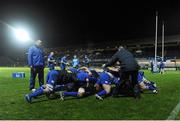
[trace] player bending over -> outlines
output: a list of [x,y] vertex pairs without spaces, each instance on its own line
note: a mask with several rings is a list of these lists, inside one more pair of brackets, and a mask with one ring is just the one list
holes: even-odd
[[85,71],[84,69],[79,69],[81,70],[77,70],[76,77],[75,87],[74,86],[75,91],[67,92],[69,91],[61,92],[60,93],[61,100],[64,100],[64,98],[69,96],[78,97],[83,97],[83,96],[92,94],[94,91],[94,83],[96,80],[89,71]]
[[[105,72],[99,72],[99,75],[98,80],[95,85],[97,91],[100,90],[100,91],[99,92],[95,94],[96,99],[103,100],[103,96],[105,96],[109,94],[110,94],[111,90],[111,84],[118,84],[120,81],[120,79],[116,78],[109,72],[103,71]],[[102,89],[101,91],[100,88],[100,87],[101,85]]]
[[156,94],[158,93],[156,85],[156,83],[148,80],[145,78],[144,73],[143,71],[139,71],[138,74],[138,83],[142,92],[144,90],[149,90]]
[[[47,75],[46,79],[46,83],[47,84],[43,85],[37,89],[33,92],[29,93],[31,94],[26,94],[25,97],[26,101],[30,103],[31,103],[33,98],[43,94],[47,94],[53,92],[58,80],[59,75],[59,71],[58,70],[54,70],[54,66],[52,63],[50,66],[50,70]],[[63,84],[62,87],[64,86]]]

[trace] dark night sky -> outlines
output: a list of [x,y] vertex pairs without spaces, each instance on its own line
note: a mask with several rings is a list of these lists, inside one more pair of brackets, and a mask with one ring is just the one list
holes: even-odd
[[[12,25],[20,24],[28,28],[33,32],[31,34],[34,39],[41,39],[45,41],[46,46],[49,45],[49,47],[66,45],[76,43],[92,43],[113,40],[131,39],[138,38],[150,37],[154,36],[155,18],[155,11],[158,10],[159,12],[159,19],[162,20],[164,19],[166,24],[166,34],[171,35],[176,34],[180,34],[180,4],[179,0],[157,1],[159,0],[146,0],[140,1],[136,0],[102,1],[82,0],[84,1],[71,0],[73,1],[65,0],[67,1],[55,0],[5,0],[7,1],[0,0],[0,20],[4,21]],[[1,39],[0,41],[7,40],[8,36],[7,38],[1,31]]]

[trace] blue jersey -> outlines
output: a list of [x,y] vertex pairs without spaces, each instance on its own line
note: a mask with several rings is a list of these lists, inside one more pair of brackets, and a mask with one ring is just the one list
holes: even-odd
[[88,64],[90,61],[90,59],[86,57],[85,57],[83,62],[86,64]]
[[112,84],[116,84],[120,83],[120,79],[113,77],[115,76],[109,76],[111,75],[106,72],[100,72],[99,75],[98,81],[95,83],[99,84],[103,85],[101,84],[106,84],[111,85]]
[[138,83],[139,83],[143,82],[144,74],[144,72],[140,71],[138,73],[138,78],[137,76]]
[[89,77],[88,73],[82,70],[78,70],[77,74],[76,72],[77,85],[78,87],[82,86],[87,83],[87,80],[85,79],[89,79]]
[[66,56],[64,56],[61,58],[60,65],[60,66],[63,71],[66,67],[66,65],[67,61]]
[[48,68],[50,64],[55,64],[52,62],[50,62],[54,60],[54,59],[53,55],[49,54],[48,59]]
[[48,72],[46,79],[46,83],[51,85],[54,86],[57,84],[58,79],[59,75],[59,71],[57,70],[52,70]]
[[72,66],[74,67],[78,67],[79,63],[79,59],[75,58],[72,60]]
[[64,55],[61,59],[61,63],[67,63],[66,55],[65,57]]
[[76,75],[77,80],[83,82],[85,82],[88,77],[89,77],[88,73],[82,70],[79,70]]

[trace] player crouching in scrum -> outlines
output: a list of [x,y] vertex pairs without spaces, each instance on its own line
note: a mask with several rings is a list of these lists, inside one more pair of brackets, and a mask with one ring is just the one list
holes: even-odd
[[[103,100],[103,96],[105,96],[109,94],[110,94],[111,90],[111,84],[117,84],[121,81],[119,79],[115,77],[109,72],[103,71],[104,72],[99,72],[99,76],[98,80],[95,85],[97,91],[99,91],[99,92],[95,94],[96,99]],[[102,88],[102,89],[100,88],[101,86]]]
[[76,80],[75,85],[74,89],[75,88],[74,90],[76,91],[72,91],[70,92],[71,91],[60,92],[61,101],[62,100],[64,100],[64,98],[69,96],[78,97],[83,97],[83,96],[92,94],[94,91],[94,84],[95,78],[93,78],[91,73],[92,72],[88,71],[88,69],[79,69],[81,70],[77,70],[76,75],[77,82]]
[[143,71],[139,71],[138,74],[138,83],[142,92],[144,90],[149,90],[156,94],[158,93],[156,85],[156,83],[148,80],[145,78],[144,73]]
[[32,99],[40,95],[49,93],[53,92],[55,86],[58,80],[59,72],[58,70],[54,70],[54,65],[52,64],[49,66],[50,70],[47,75],[46,79],[46,83],[47,84],[43,85],[37,89],[33,92],[29,94],[26,94],[25,97],[26,101],[30,103],[32,102]]

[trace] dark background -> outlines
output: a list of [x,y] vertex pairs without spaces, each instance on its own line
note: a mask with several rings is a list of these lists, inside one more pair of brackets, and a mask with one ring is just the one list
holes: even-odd
[[[6,1],[0,0],[0,20],[4,21],[13,26],[20,25],[26,27],[30,30],[33,39],[42,39],[44,42],[46,47],[53,47],[76,44],[77,45],[80,43],[84,44],[88,43],[92,43],[110,41],[118,41],[139,38],[153,37],[155,33],[155,12],[158,11],[159,13],[159,28],[163,20],[165,21],[166,31],[166,35],[172,35],[180,33],[180,4],[179,0],[160,1],[156,0],[146,0],[142,1],[138,0],[101,1],[85,0],[81,1],[73,0],[72,1],[68,0],[64,1],[58,0],[4,0]],[[1,48],[8,46],[8,42],[10,39],[13,40],[7,32],[8,32],[7,28],[1,24],[0,34]],[[159,29],[159,34],[161,34],[161,29]]]

